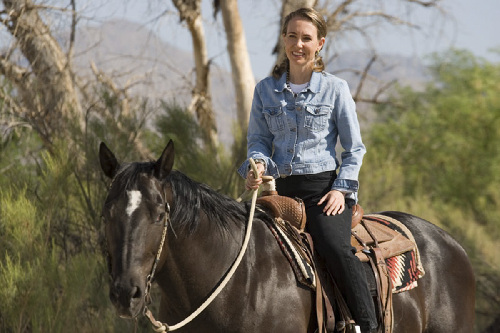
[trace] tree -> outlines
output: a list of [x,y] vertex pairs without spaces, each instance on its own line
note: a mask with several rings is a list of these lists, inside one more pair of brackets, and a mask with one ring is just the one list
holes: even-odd
[[[69,137],[69,129],[76,125],[79,130],[83,128],[82,112],[80,102],[77,95],[70,66],[70,55],[66,55],[52,34],[50,28],[41,17],[39,13],[40,7],[30,0],[3,0],[4,10],[0,13],[1,21],[16,40],[20,51],[30,66],[20,66],[18,62],[12,60],[14,47],[0,56],[0,74],[6,76],[15,87],[17,93],[9,96],[5,95],[0,91],[0,97],[6,101],[13,115],[28,122],[38,133],[48,148],[56,138],[65,139]],[[76,123],[72,123],[76,118]],[[73,24],[72,29],[76,28]]]
[[488,325],[500,312],[500,304],[498,299],[500,260],[496,254],[497,240],[500,235],[500,214],[497,208],[500,203],[500,150],[497,144],[500,140],[500,84],[500,64],[492,64],[466,51],[455,50],[432,56],[430,68],[434,78],[423,91],[416,91],[407,87],[401,89],[389,99],[390,103],[378,106],[379,121],[372,126],[364,137],[368,149],[360,177],[360,197],[366,211],[401,210],[421,216],[449,231],[465,248],[474,266],[478,290],[476,308],[478,327]]
[[[0,17],[12,37],[12,42],[0,56],[0,71],[2,86],[0,90],[0,110],[2,137],[0,144],[0,281],[0,331],[43,331],[64,332],[70,324],[83,332],[123,330],[124,321],[115,318],[105,292],[106,286],[105,248],[102,236],[99,214],[108,183],[104,181],[97,166],[96,147],[101,139],[123,152],[119,154],[129,160],[148,160],[150,150],[161,149],[167,136],[174,136],[181,145],[176,146],[184,157],[178,159],[180,167],[195,175],[197,179],[234,196],[234,165],[240,157],[222,155],[217,149],[218,160],[214,161],[213,154],[200,147],[200,142],[213,139],[217,132],[209,113],[210,108],[209,61],[204,54],[204,34],[199,22],[199,0],[175,1],[188,26],[192,24],[194,48],[199,50],[195,63],[197,72],[192,109],[205,112],[198,115],[198,127],[185,109],[166,110],[167,118],[158,117],[158,131],[151,130],[144,124],[153,111],[145,96],[134,96],[129,89],[133,84],[121,85],[99,67],[92,66],[93,76],[83,79],[72,70],[73,45],[79,15],[75,1],[70,1],[69,9],[52,7],[30,0],[3,0]],[[254,82],[236,0],[226,0],[219,3],[228,43],[227,47],[237,94],[238,126],[245,131],[252,98]],[[70,24],[64,37],[50,18],[53,13],[69,18]],[[284,6],[300,6],[314,3],[309,1],[285,1]],[[495,199],[494,186],[489,186],[487,191]],[[337,18],[347,14],[347,9],[338,11]],[[199,137],[200,127],[207,135]],[[344,1],[345,8],[354,1]],[[80,293],[86,297],[74,297]]]
[[[439,6],[440,0],[393,0],[389,2],[377,2],[361,0],[344,0],[340,2],[320,1],[316,7],[326,18],[329,40],[325,46],[324,57],[326,57],[325,63],[329,63],[338,56],[338,45],[342,43],[349,45],[352,39],[360,36],[363,41],[363,45],[371,52],[371,56],[362,68],[337,68],[334,72],[351,72],[359,77],[359,83],[354,88],[353,97],[356,103],[366,103],[370,105],[385,103],[388,90],[395,84],[396,80],[389,82],[384,82],[369,73],[375,63],[381,59],[374,45],[373,36],[376,29],[395,29],[399,27],[408,27],[417,30],[422,28],[411,21],[411,13],[423,8],[429,11],[429,15],[432,11],[445,15]],[[372,89],[364,89],[371,85]]]
[[398,147],[397,159],[407,168],[411,170],[405,180],[405,190],[407,194],[414,195],[420,191],[431,194],[434,199],[443,199],[460,207],[466,206],[474,212],[478,221],[487,222],[488,206],[499,204],[500,193],[494,184],[500,182],[500,154],[496,144],[500,139],[498,128],[500,124],[500,106],[498,78],[500,74],[500,67],[475,58],[470,52],[456,51],[439,56],[435,56],[431,68],[434,79],[424,92],[416,92],[409,89],[401,90],[399,98],[395,102],[398,108],[388,105],[380,108],[379,112],[384,123],[373,128],[377,141],[372,145],[386,152],[378,152],[383,156],[389,156],[391,149]]
[[213,148],[218,144],[217,130],[215,122],[215,118],[211,101],[209,73],[210,67],[210,62],[208,58],[204,31],[202,22],[201,9],[201,0],[173,0],[174,5],[178,9],[181,22],[186,21],[192,37],[193,48],[196,70],[196,83],[192,93],[192,99],[190,104],[188,110],[196,113],[206,143]]
[[217,2],[215,13],[220,8],[224,24],[227,40],[227,49],[230,57],[233,81],[235,87],[236,99],[236,109],[238,124],[241,130],[246,133],[247,126],[253,97],[253,93],[255,82],[254,76],[251,67],[243,28],[237,5],[237,0],[223,0]]

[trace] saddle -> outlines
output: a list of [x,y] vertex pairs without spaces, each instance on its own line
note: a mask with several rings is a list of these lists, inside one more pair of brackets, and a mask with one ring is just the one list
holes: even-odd
[[[305,232],[306,216],[304,204],[300,199],[295,199],[277,195],[274,191],[258,198],[257,203],[274,218],[276,224],[293,242],[300,255],[307,257],[308,262],[313,266],[317,276],[315,288],[317,296],[316,301],[317,309],[324,309],[324,312],[317,310],[318,320],[319,332],[326,331],[340,330],[353,323],[351,316],[343,298],[323,266],[314,253],[313,243],[310,235]],[[381,329],[385,333],[391,333],[393,325],[392,296],[393,291],[391,277],[385,260],[417,248],[414,241],[385,225],[370,215],[365,216],[362,207],[357,204],[352,208],[352,231],[351,244],[356,250],[356,256],[363,262],[369,262],[374,275],[377,293],[376,302]],[[338,306],[341,318],[336,324],[332,307],[333,300]],[[310,251],[303,250],[306,246]]]

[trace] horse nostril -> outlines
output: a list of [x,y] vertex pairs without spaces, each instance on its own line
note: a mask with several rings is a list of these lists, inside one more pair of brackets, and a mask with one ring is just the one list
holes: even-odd
[[132,299],[142,298],[140,297],[142,297],[142,293],[140,288],[138,287],[133,287],[130,294]]

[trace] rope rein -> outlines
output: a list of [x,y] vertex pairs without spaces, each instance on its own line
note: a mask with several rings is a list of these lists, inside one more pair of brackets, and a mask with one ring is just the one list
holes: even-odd
[[[145,305],[143,313],[150,321],[153,326],[153,329],[157,332],[170,332],[178,329],[184,326],[196,318],[204,309],[210,305],[213,300],[217,297],[227,284],[234,274],[240,263],[246,251],[250,239],[258,191],[254,189],[252,199],[251,206],[247,228],[242,246],[236,259],[231,268],[214,292],[189,316],[177,324],[171,326],[155,319],[151,311],[148,309],[147,305]],[[149,304],[150,298],[149,294],[153,278],[159,261],[166,236],[167,228],[170,220],[169,215],[170,209],[167,203],[167,211],[161,242],[151,273],[147,276],[147,281],[145,297],[145,304]],[[249,160],[253,171],[258,178],[258,171],[254,161],[251,157]]]

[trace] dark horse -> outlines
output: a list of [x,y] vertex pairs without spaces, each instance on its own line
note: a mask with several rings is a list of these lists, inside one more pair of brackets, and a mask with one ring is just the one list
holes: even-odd
[[[244,241],[250,207],[248,203],[240,203],[190,179],[178,171],[172,171],[174,156],[173,142],[169,142],[158,161],[119,164],[113,153],[102,142],[99,154],[101,166],[106,176],[113,179],[103,210],[111,276],[110,298],[120,316],[126,318],[134,318],[142,313],[148,288],[148,277],[156,266],[154,278],[161,292],[161,302],[157,319],[171,325],[182,321],[197,309],[212,293],[229,271],[238,255]],[[195,318],[178,331],[183,332],[276,332],[284,333],[315,332],[316,326],[313,294],[309,289],[299,286],[289,263],[282,253],[274,237],[263,220],[270,218],[262,212],[255,216],[247,249],[233,276],[211,304]],[[402,212],[386,212],[381,213],[401,221],[412,231],[419,247],[422,263],[426,271],[417,288],[394,295],[394,332],[410,333],[415,332],[453,333],[473,331],[475,283],[470,263],[463,248],[444,231],[420,218]],[[164,244],[160,244],[165,229]]]

